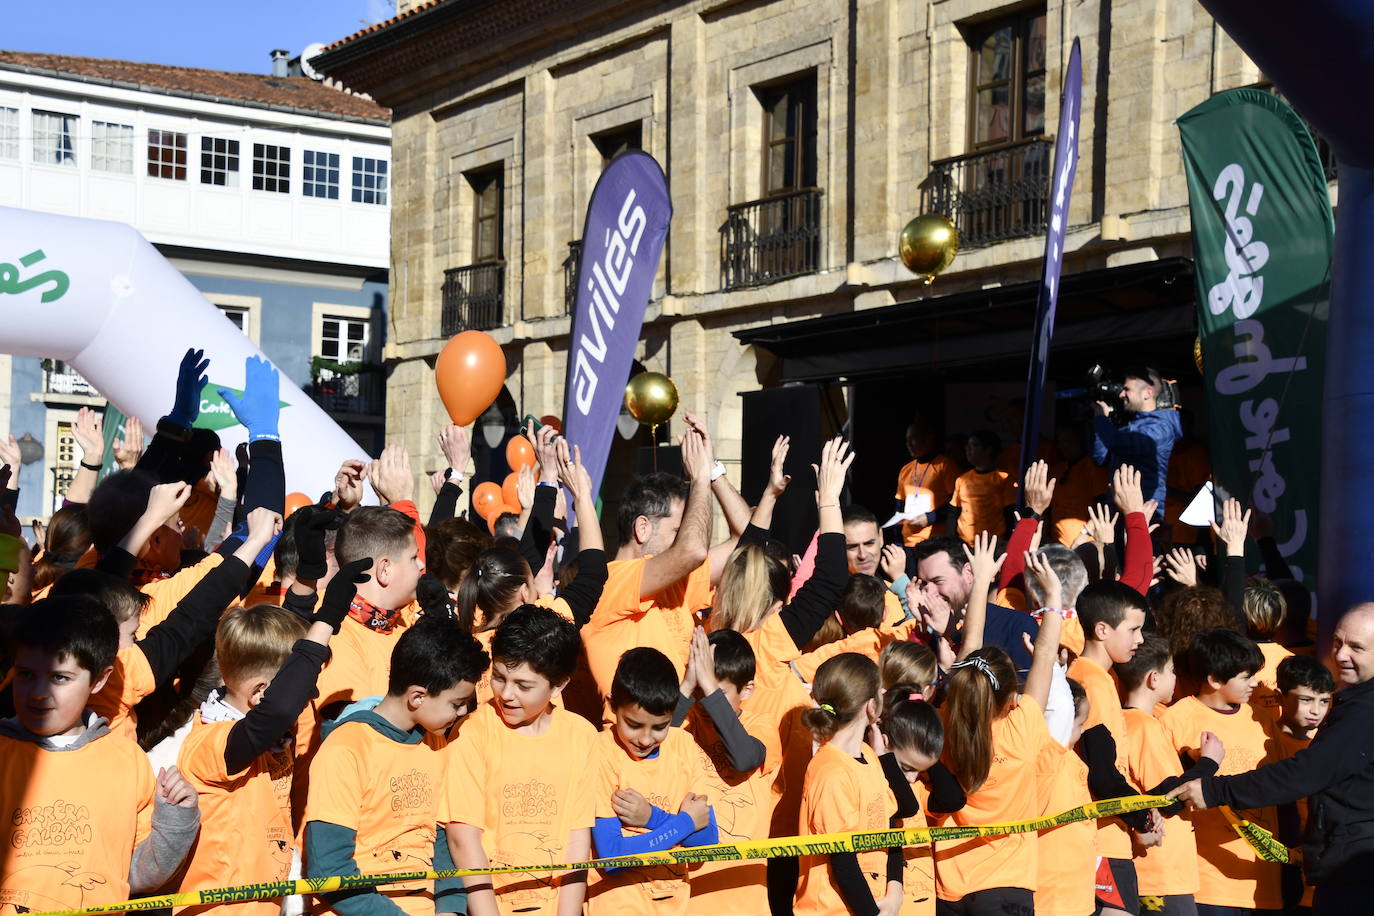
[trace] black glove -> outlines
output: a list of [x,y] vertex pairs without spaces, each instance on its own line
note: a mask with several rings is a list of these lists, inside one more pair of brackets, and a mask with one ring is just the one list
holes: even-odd
[[293,516],[292,522],[298,557],[296,575],[299,580],[314,581],[324,577],[327,572],[325,537],[327,531],[337,530],[344,522],[344,515],[336,510],[315,506],[309,506],[300,508]]
[[441,580],[431,573],[423,573],[418,581],[416,589],[416,600],[425,618],[442,619],[451,619],[455,616],[448,590]]
[[339,631],[343,620],[349,612],[359,584],[369,581],[371,577],[367,571],[374,563],[373,558],[364,558],[352,562],[340,568],[327,587],[322,601],[313,621],[329,623],[336,635]]

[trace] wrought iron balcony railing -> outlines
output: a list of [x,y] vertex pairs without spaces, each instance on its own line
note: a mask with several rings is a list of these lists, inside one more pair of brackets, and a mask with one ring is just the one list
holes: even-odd
[[385,372],[381,366],[365,365],[359,371],[342,373],[323,368],[318,371],[309,387],[308,394],[324,411],[333,414],[352,414],[374,416],[385,416]]
[[1046,228],[1048,194],[1053,145],[1053,138],[1037,138],[1011,145],[932,162],[930,174],[922,184],[922,212],[940,212],[953,221],[959,232],[961,247],[974,247],[1043,234]]
[[571,315],[574,308],[578,283],[578,266],[582,251],[582,239],[572,241],[568,243],[569,253],[562,265],[564,274],[564,292],[565,314]]
[[446,270],[442,292],[441,333],[447,337],[465,330],[491,330],[505,324],[504,307],[504,283],[505,261],[495,261]]
[[814,272],[820,268],[821,249],[822,189],[808,188],[730,206],[726,222],[720,227],[722,284],[726,290],[755,286]]

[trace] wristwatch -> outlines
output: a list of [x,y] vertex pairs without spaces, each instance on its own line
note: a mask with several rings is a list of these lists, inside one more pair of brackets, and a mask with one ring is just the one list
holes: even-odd
[[719,459],[715,461],[710,473],[710,480],[713,483],[726,474],[726,468],[723,462]]

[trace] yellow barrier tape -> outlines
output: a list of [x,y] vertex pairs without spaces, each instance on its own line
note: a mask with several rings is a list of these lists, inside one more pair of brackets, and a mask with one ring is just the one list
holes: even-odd
[[1229,806],[1221,806],[1220,810],[1236,833],[1250,845],[1263,860],[1281,864],[1300,864],[1302,851],[1289,848],[1274,836],[1272,832],[1250,821],[1239,818]]
[[[1051,816],[999,824],[956,827],[930,827],[778,838],[686,848],[608,859],[598,859],[578,863],[421,871],[301,879],[178,893],[83,908],[36,913],[29,916],[79,916],[176,907],[252,901],[301,894],[318,894],[375,887],[404,881],[445,879],[496,874],[623,868],[808,855],[868,851],[946,841],[1038,831],[1080,821],[1169,806],[1175,801],[1163,796],[1138,795],[1098,801]],[[1246,834],[1241,834],[1250,842],[1257,842]]]

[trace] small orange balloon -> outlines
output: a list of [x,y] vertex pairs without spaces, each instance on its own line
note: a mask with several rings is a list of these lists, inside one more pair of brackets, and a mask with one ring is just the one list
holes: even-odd
[[517,470],[507,475],[502,484],[501,489],[504,502],[508,505],[519,505],[518,491],[517,487],[519,474]]
[[487,481],[477,485],[472,494],[472,506],[479,516],[485,520],[489,519],[493,511],[503,503],[501,487],[496,482]]
[[506,360],[500,345],[489,335],[482,331],[470,330],[453,336],[438,356],[435,367],[435,380],[442,401],[453,422],[461,427],[470,424],[493,404],[503,387],[506,374]]
[[553,427],[558,433],[562,434],[562,422],[560,418],[555,415],[546,415],[539,418],[542,424]]
[[286,495],[285,500],[285,517],[289,518],[294,512],[301,508],[314,504],[314,500],[304,493],[298,492],[293,492]]
[[494,509],[488,519],[489,529],[494,536],[496,525],[502,515],[508,514],[520,515],[521,509],[516,506],[508,504],[502,504]]
[[535,452],[531,443],[522,435],[516,435],[509,440],[506,447],[506,460],[511,469],[517,472],[524,467],[533,467],[536,462]]

